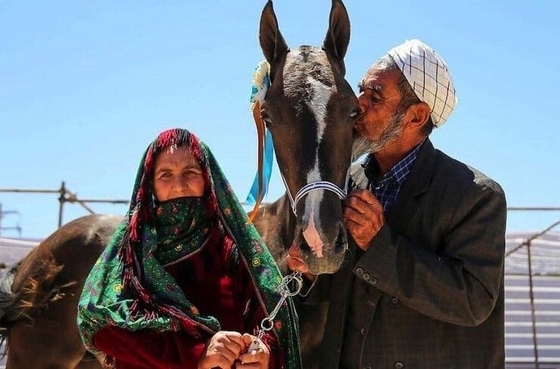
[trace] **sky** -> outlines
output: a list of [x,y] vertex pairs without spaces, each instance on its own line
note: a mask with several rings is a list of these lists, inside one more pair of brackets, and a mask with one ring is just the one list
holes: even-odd
[[[139,160],[148,144],[164,129],[177,126],[189,128],[209,145],[239,197],[245,199],[256,170],[256,134],[248,103],[253,71],[263,56],[258,43],[258,23],[265,0],[226,1],[162,0],[60,1],[0,0],[0,189],[59,190],[62,183],[80,199],[129,200]],[[393,1],[345,0],[352,27],[346,62],[346,78],[355,89],[368,66],[392,47],[414,37],[430,45],[447,61],[457,89],[458,106],[445,125],[431,133],[435,147],[487,174],[501,184],[511,207],[560,207],[558,158],[560,129],[555,108],[560,104],[560,23],[557,19],[559,6],[555,0],[525,1],[517,0]],[[18,238],[17,225],[25,238],[44,238],[57,229],[59,213],[58,194],[0,192],[2,236]],[[282,34],[291,48],[302,44],[321,45],[327,30],[330,0],[275,0],[274,6]],[[560,219],[560,211],[538,212],[508,212],[508,231],[539,231]],[[80,205],[65,203],[62,214],[63,223],[89,213]],[[267,201],[273,201],[285,192],[278,171],[274,171]],[[124,214],[126,205],[90,203],[94,212]]]

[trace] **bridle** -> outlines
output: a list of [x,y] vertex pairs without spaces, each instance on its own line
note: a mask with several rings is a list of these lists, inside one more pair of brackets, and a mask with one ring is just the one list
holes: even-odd
[[305,196],[311,192],[318,190],[323,190],[330,191],[334,193],[342,200],[346,197],[348,186],[348,181],[349,171],[348,169],[345,181],[345,185],[344,189],[329,181],[321,180],[308,183],[298,190],[295,197],[292,196],[290,190],[286,181],[283,174],[280,172],[291,206],[293,214],[297,217],[297,205],[300,200]]
[[[249,214],[249,219],[252,221],[256,215],[259,206],[267,191],[273,157],[273,146],[270,132],[262,119],[260,112],[260,107],[265,97],[268,88],[270,84],[270,80],[268,76],[269,67],[267,61],[262,61],[257,68],[257,71],[265,72],[262,81],[254,81],[253,88],[253,93],[251,97],[252,111],[257,130],[258,151],[257,158],[257,174],[250,193],[245,203],[254,205],[253,209]],[[284,176],[280,170],[280,172],[293,213],[297,217],[297,204],[302,198],[311,192],[319,190],[323,190],[333,192],[342,200],[347,196],[350,168],[348,168],[345,180],[344,190],[330,181],[320,180],[312,182],[306,184],[296,192],[295,196],[292,195]]]

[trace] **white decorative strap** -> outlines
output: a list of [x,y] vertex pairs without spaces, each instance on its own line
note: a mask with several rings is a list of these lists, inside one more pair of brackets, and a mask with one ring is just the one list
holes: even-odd
[[349,170],[345,181],[345,186],[344,190],[339,187],[335,184],[331,182],[327,181],[317,181],[309,183],[302,187],[296,194],[295,199],[292,197],[287,184],[283,175],[281,173],[281,177],[284,182],[288,197],[290,201],[293,213],[297,216],[297,212],[296,208],[298,203],[304,196],[313,191],[318,190],[325,190],[333,192],[342,200],[346,197],[348,184],[348,180]]

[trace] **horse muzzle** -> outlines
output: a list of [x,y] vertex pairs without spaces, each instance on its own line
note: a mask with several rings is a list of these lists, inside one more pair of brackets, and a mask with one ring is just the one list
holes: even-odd
[[319,233],[314,229],[312,224],[306,228],[297,227],[296,234],[291,250],[292,256],[296,250],[300,259],[307,267],[312,274],[331,274],[337,271],[341,266],[344,260],[345,252],[348,247],[347,233],[341,222],[333,228],[335,232],[329,232],[331,237],[324,232]]

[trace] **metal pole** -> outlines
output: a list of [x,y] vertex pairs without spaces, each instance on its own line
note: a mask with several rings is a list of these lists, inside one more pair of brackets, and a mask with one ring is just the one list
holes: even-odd
[[507,210],[510,211],[560,211],[560,207],[508,207]]
[[83,199],[77,200],[78,199],[74,200],[78,202],[91,203],[100,203],[119,204],[128,204],[129,202],[129,200],[111,200],[91,199]]
[[63,217],[63,208],[65,200],[66,190],[64,181],[63,182],[62,180],[61,187],[58,192],[60,193],[59,200],[59,211],[58,224],[58,228],[62,227]]
[[0,188],[0,194],[1,192],[20,193],[58,193],[61,191],[59,190],[39,189],[18,189],[4,188]]
[[[67,189],[63,180],[60,188],[56,190],[44,189],[29,189],[7,188],[0,188],[0,193],[8,192],[11,193],[46,193],[59,194],[58,200],[59,202],[58,229],[63,225],[63,218],[64,204],[67,202],[79,204],[91,214],[95,214],[95,212],[92,208],[88,206],[88,203],[99,203],[122,204],[128,204],[129,200],[113,199],[109,199],[105,200],[101,199],[78,199],[76,194]],[[1,224],[1,215],[0,217],[0,226]]]
[[538,369],[539,367],[539,358],[538,345],[536,323],[536,318],[534,302],[533,276],[532,270],[531,249],[531,240],[527,244],[528,268],[530,306],[532,330],[533,347],[535,368]]
[[86,209],[90,214],[95,214],[95,211],[88,206],[83,201],[78,199],[76,194],[66,189],[65,194],[65,201],[67,202],[74,203],[76,202]]
[[2,224],[4,216],[8,214],[19,214],[19,212],[14,210],[9,211],[5,211],[4,212],[2,203],[0,203],[0,236],[3,230],[14,230],[12,229],[18,230],[20,236],[21,238],[21,228],[19,225],[15,227],[3,227]]

